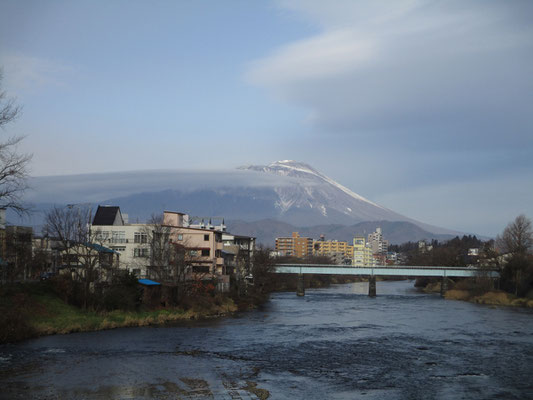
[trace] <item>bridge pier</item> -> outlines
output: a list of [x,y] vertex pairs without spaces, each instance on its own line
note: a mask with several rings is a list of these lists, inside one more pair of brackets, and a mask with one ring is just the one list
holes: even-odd
[[297,296],[304,296],[305,294],[305,290],[304,275],[301,273],[298,274],[297,287]]
[[369,277],[369,291],[368,295],[371,297],[375,297],[376,295],[376,277],[373,275]]
[[441,297],[444,297],[446,292],[448,289],[448,281],[447,277],[443,276],[441,282],[441,288],[440,293]]

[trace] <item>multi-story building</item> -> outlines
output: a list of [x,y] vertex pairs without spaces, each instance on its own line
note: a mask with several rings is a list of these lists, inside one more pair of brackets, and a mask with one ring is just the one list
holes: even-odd
[[[194,228],[189,226],[189,218],[187,214],[176,212],[164,211],[162,220],[158,222],[145,224],[129,224],[124,220],[119,207],[109,206],[99,206],[96,213],[91,226],[91,235],[94,241],[102,244],[120,253],[120,268],[127,269],[140,277],[152,277],[150,272],[163,268],[168,267],[170,262],[186,264],[183,271],[186,279],[206,279],[217,278],[224,287],[229,286],[229,278],[226,273],[222,251],[223,247],[222,238],[222,232],[217,230],[213,227],[209,229]],[[171,255],[172,249],[176,251]]]
[[119,207],[113,206],[98,206],[98,207],[91,226],[91,241],[102,244],[111,249],[120,253],[120,268],[126,269],[140,277],[147,277],[147,269],[150,264],[149,232],[146,224],[128,224],[121,212]]
[[353,265],[357,267],[372,266],[376,265],[375,257],[374,259],[372,249],[366,241],[364,236],[356,236],[353,240],[354,254],[353,261]]
[[313,255],[313,239],[306,237],[301,237],[298,232],[293,232],[291,237],[280,237],[276,238],[276,250],[280,256],[292,256],[300,258],[304,258]]
[[197,278],[202,274],[206,274],[210,277],[221,277],[227,275],[222,254],[223,245],[222,240],[222,236],[223,232],[215,230],[213,226],[207,229],[187,227],[183,223],[188,220],[183,213],[164,211],[163,226],[170,228],[170,242],[183,248],[186,250],[187,260],[191,267],[191,273]]
[[253,269],[253,259],[255,248],[255,237],[252,237],[240,235],[235,235],[228,233],[222,233],[223,249],[222,253],[224,258],[224,262],[226,266],[227,273],[234,276],[239,283],[251,278]]
[[354,246],[349,244],[348,242],[334,240],[326,241],[322,235],[319,241],[314,241],[313,248],[313,254],[317,256],[325,256],[330,257],[335,264],[343,264],[345,259],[352,260],[354,255]]
[[383,238],[382,230],[379,226],[374,233],[368,234],[368,242],[374,254],[386,256],[388,250],[389,242]]

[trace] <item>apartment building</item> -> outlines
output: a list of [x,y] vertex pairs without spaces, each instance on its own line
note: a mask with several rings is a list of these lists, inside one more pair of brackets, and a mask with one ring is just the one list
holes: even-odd
[[[111,249],[120,253],[120,268],[126,269],[140,277],[150,277],[150,272],[159,263],[164,262],[167,267],[169,263],[169,249],[175,249],[174,262],[187,263],[186,274],[186,279],[210,279],[216,277],[224,286],[229,286],[229,278],[226,273],[222,251],[223,247],[222,238],[222,232],[213,229],[205,229],[189,227],[189,215],[178,212],[164,211],[162,220],[158,223],[146,224],[129,224],[121,212],[119,207],[113,206],[99,206],[97,210],[91,226],[91,236],[94,242],[103,244]],[[162,256],[168,258],[161,261]]]
[[291,237],[280,237],[276,238],[275,247],[276,252],[281,256],[292,256],[302,258],[313,255],[313,239],[306,237],[301,237],[298,232],[293,232]]
[[353,265],[357,267],[372,266],[376,265],[376,261],[373,255],[372,249],[369,243],[367,243],[364,236],[356,236],[353,240],[354,254],[353,261]]
[[325,256],[330,257],[335,264],[340,264],[344,263],[344,260],[352,260],[354,256],[354,246],[344,241],[330,240],[326,241],[323,235],[320,240],[314,241],[313,248],[313,254],[317,256]]
[[170,242],[186,249],[188,257],[188,261],[191,265],[191,273],[197,277],[201,274],[207,274],[211,276],[222,276],[226,274],[222,252],[223,247],[222,238],[222,232],[215,230],[213,226],[209,229],[193,228],[183,225],[189,219],[185,214],[176,212],[164,211],[163,218],[163,226],[169,228],[169,232]]
[[97,210],[92,222],[90,235],[93,242],[102,244],[120,254],[119,268],[126,269],[133,273],[139,277],[146,277],[148,267],[150,264],[150,247],[148,238],[150,233],[147,224],[128,224],[123,216],[119,207],[115,206],[98,206]]
[[375,232],[368,235],[368,242],[374,254],[386,256],[388,250],[389,242],[384,239],[382,231],[380,227],[377,227]]
[[253,263],[252,265],[255,248],[255,242],[256,238],[242,235],[235,235],[228,233],[222,233],[223,248],[222,252],[228,275],[234,275],[237,280],[243,280],[252,275]]

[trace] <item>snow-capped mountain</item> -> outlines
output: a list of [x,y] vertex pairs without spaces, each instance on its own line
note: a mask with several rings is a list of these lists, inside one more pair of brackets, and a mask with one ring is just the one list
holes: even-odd
[[16,221],[16,216],[10,215],[10,222],[39,226],[46,211],[52,205],[84,203],[115,205],[120,206],[123,212],[129,214],[131,222],[148,220],[153,213],[160,213],[164,210],[181,211],[200,218],[204,216],[219,216],[231,221],[251,222],[262,220],[270,220],[296,227],[306,227],[332,225],[351,226],[362,222],[375,221],[404,222],[411,226],[409,240],[422,233],[413,234],[412,224],[428,232],[438,234],[455,234],[455,232],[418,222],[375,203],[356,193],[304,163],[284,159],[265,166],[252,165],[232,170],[200,171],[160,170],[31,178],[30,184],[33,189],[28,194],[28,200],[38,212],[34,213],[31,221]]
[[409,221],[427,228],[429,227],[375,203],[356,193],[326,176],[307,164],[290,160],[284,160],[272,163],[267,166],[252,166],[239,167],[239,169],[255,171],[287,177],[295,178],[292,184],[280,186],[273,188],[278,197],[275,205],[279,212],[279,217],[287,222],[299,224],[301,226],[308,226],[314,222],[327,220],[331,223],[350,224],[365,221]]

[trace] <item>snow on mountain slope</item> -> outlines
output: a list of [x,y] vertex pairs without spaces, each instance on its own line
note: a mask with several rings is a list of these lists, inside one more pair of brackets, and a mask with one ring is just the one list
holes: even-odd
[[[32,222],[19,221],[23,224],[39,225],[42,221],[37,221],[52,204],[67,204],[78,203],[109,204],[119,206],[135,220],[146,220],[154,213],[159,213],[165,209],[186,212],[194,216],[211,215],[224,216],[228,220],[256,221],[266,219],[273,219],[300,227],[334,224],[351,225],[366,221],[391,221],[410,222],[432,233],[455,233],[449,230],[428,225],[411,219],[379,205],[354,192],[306,164],[289,160],[283,160],[264,166],[253,165],[232,170],[155,170],[32,178],[30,183],[32,190],[27,192],[27,200],[37,210],[44,212],[34,214]],[[13,222],[19,222],[16,215],[9,215]]]
[[252,166],[240,167],[239,169],[256,171],[295,178],[295,183],[289,186],[282,186],[274,189],[280,198],[276,205],[282,214],[298,209],[302,211],[307,209],[316,211],[326,217],[333,211],[345,215],[350,221],[387,220],[406,220],[409,219],[375,203],[354,192],[324,175],[307,164],[290,160],[285,160],[272,163],[267,166]]
[[458,232],[423,223],[404,216],[371,201],[349,189],[304,163],[291,160],[282,160],[263,166],[251,165],[238,168],[244,170],[256,171],[285,177],[293,178],[291,184],[278,187],[274,189],[279,198],[275,205],[280,212],[279,219],[302,226],[309,226],[320,221],[345,225],[367,221],[400,221],[409,222],[431,232],[442,234],[454,234]]

